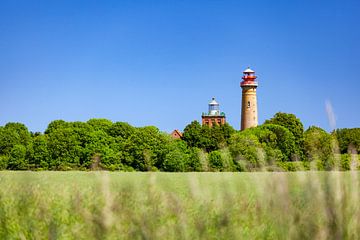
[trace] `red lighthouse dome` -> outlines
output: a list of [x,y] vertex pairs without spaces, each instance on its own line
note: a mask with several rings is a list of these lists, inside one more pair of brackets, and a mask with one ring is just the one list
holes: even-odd
[[259,84],[254,80],[258,77],[255,76],[255,71],[251,70],[249,67],[242,73],[244,74],[242,78],[243,80],[240,84],[241,87],[246,86],[256,86]]

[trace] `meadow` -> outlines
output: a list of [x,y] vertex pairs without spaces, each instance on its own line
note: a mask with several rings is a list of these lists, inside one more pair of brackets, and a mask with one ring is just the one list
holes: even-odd
[[360,239],[359,171],[342,172],[337,171],[325,172],[310,171],[306,172],[286,172],[222,173],[181,173],[71,172],[17,172],[5,171],[0,173],[0,239]]

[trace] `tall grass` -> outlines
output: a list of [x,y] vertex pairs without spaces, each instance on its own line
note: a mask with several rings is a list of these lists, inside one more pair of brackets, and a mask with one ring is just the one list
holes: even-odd
[[264,172],[250,173],[124,173],[102,172],[0,172],[0,239],[356,239],[360,238],[359,172],[354,171],[344,172],[311,172],[275,173]]

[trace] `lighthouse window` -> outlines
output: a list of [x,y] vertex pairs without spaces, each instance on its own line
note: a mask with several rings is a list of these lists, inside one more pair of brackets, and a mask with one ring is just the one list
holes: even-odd
[[250,108],[250,101],[247,102],[247,107]]

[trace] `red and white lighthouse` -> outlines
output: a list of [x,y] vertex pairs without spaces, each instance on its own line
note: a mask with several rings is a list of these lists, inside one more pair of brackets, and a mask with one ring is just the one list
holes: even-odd
[[240,84],[240,85],[242,89],[242,99],[241,122],[241,130],[248,129],[246,128],[256,127],[258,124],[258,119],[257,100],[256,91],[258,84],[256,80],[255,72],[249,68],[247,68],[243,73],[243,77],[242,78],[243,80]]

